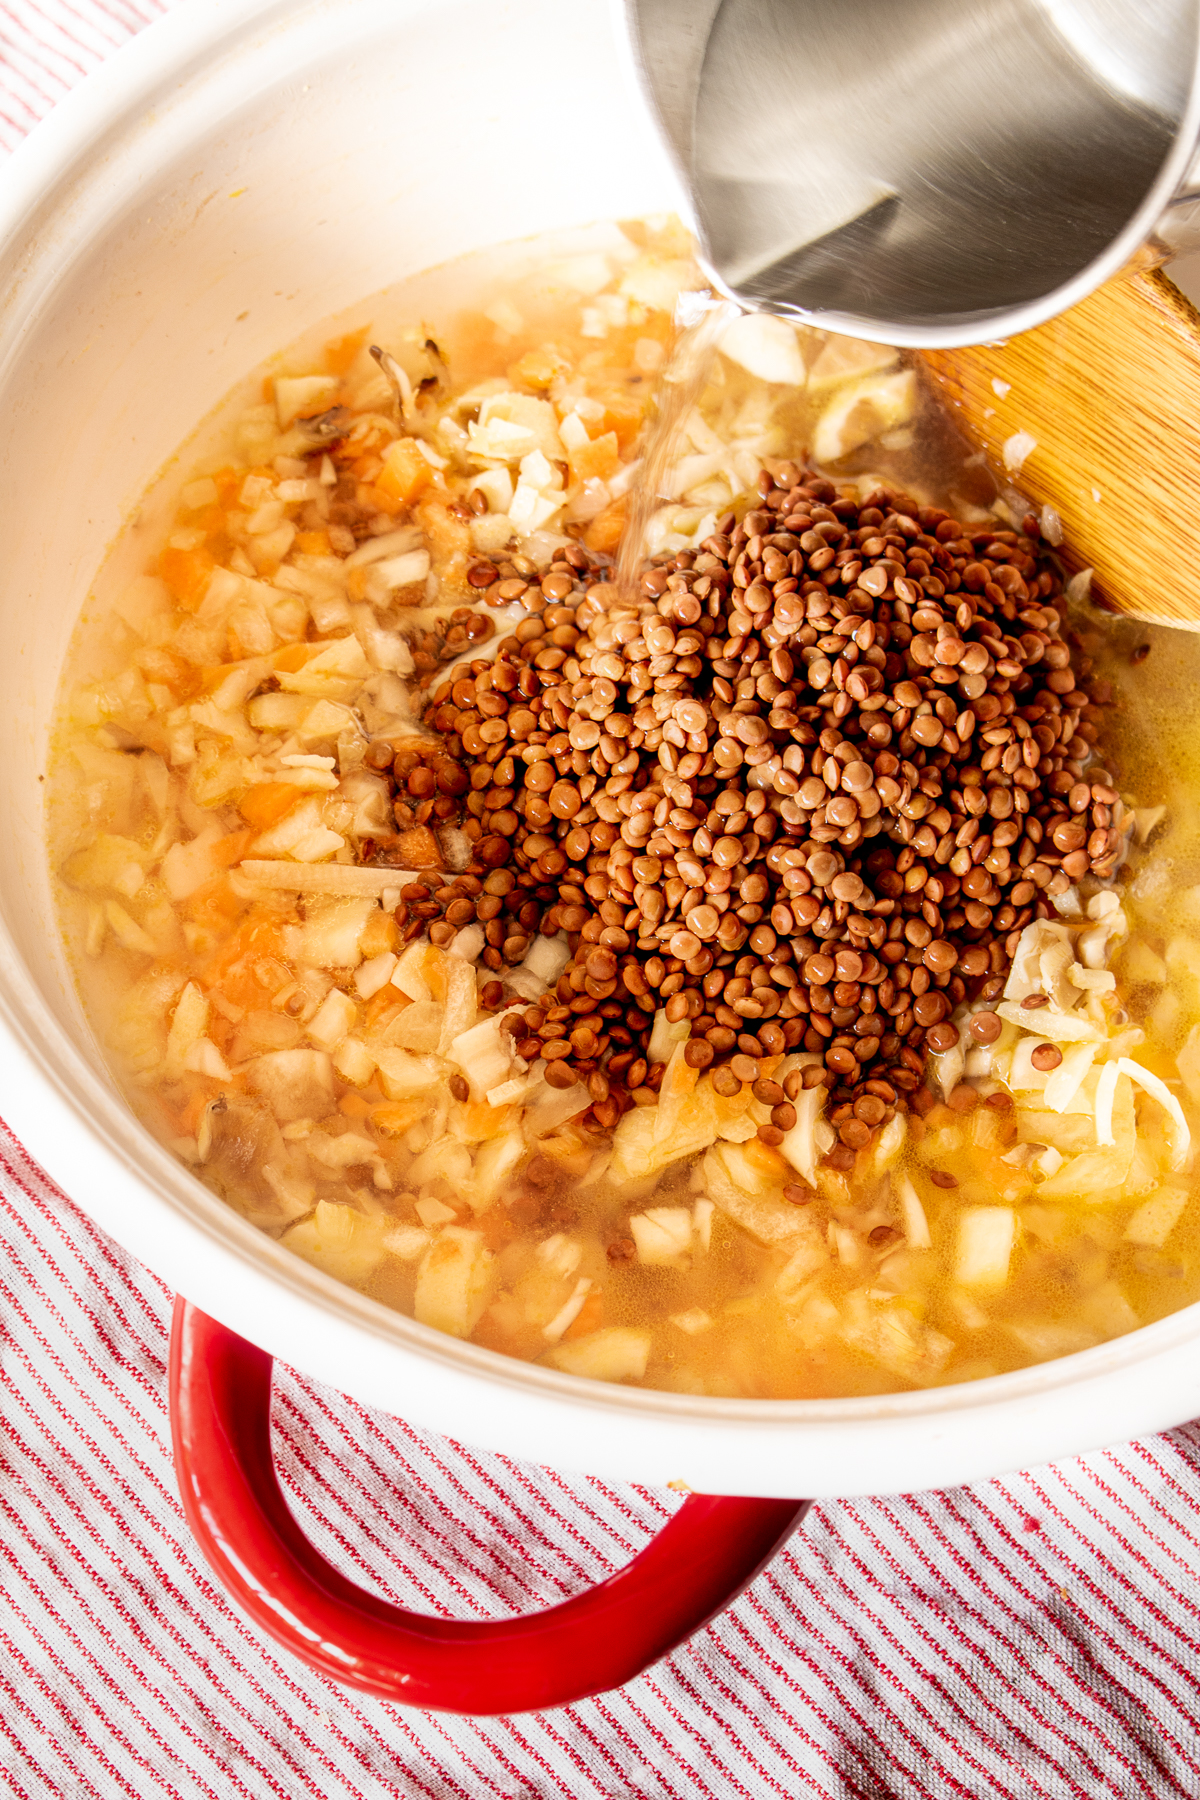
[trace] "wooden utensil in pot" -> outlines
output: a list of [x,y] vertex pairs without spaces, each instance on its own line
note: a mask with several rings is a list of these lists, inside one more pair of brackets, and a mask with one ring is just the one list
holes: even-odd
[[1072,568],[1092,567],[1097,595],[1125,612],[1200,630],[1200,313],[1160,269],[1114,279],[1064,314],[1005,343],[921,352],[921,360],[966,433],[1037,507],[1048,505],[1059,515]]

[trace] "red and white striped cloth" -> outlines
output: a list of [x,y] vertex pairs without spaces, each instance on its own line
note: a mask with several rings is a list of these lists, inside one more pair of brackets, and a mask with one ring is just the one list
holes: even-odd
[[[1200,1430],[1195,1425],[1125,1449],[947,1493],[823,1505],[754,1587],[713,1627],[623,1691],[548,1714],[480,1721],[425,1715],[362,1697],[308,1672],[247,1624],[214,1586],[183,1521],[171,1465],[165,1386],[170,1293],[63,1198],[0,1127],[0,1791],[29,1800],[551,1800],[802,1800],[1151,1800],[1200,1794]],[[276,1393],[277,1458],[294,1508],[315,1542],[353,1578],[406,1605],[470,1617],[547,1605],[609,1572],[631,1556],[675,1504],[672,1494],[564,1476],[422,1433],[290,1374]],[[165,0],[0,0],[0,147],[10,148],[68,86],[169,3]]]
[[[164,1379],[171,1294],[59,1195],[7,1134],[0,1137],[0,1770],[11,1793],[31,1799],[404,1800],[583,1800],[800,1800],[1066,1800],[1200,1795],[1200,1510],[1200,1432],[1195,1428],[1048,1469],[941,1494],[820,1505],[787,1551],[715,1625],[623,1691],[542,1715],[475,1721],[417,1713],[357,1695],[309,1672],[249,1626],[213,1584],[183,1521],[171,1465]],[[405,1606],[478,1617],[548,1605],[625,1562],[674,1505],[673,1495],[559,1474],[436,1438],[289,1373],[276,1396],[277,1458],[293,1507],[315,1542],[350,1576]]]

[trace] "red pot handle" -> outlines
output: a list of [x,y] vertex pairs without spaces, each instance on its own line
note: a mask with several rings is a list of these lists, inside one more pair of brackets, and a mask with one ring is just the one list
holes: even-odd
[[261,1629],[319,1672],[357,1688],[422,1708],[472,1714],[512,1713],[560,1705],[622,1685],[702,1627],[748,1585],[802,1520],[808,1501],[691,1495],[652,1542],[626,1567],[581,1595],[530,1616],[483,1622],[448,1620],[405,1611],[360,1589],[339,1573],[306,1539],[286,1505],[273,1465],[270,1437],[271,1357],[180,1298],[175,1304],[170,1357],[170,1390],[175,1463],[188,1522],[218,1579]]

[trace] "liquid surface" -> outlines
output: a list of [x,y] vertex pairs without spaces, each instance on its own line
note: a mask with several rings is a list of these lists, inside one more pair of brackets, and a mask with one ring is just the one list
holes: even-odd
[[[1084,765],[1088,830],[1100,835],[1078,887],[1054,860],[989,900],[987,932],[938,888],[933,926],[891,940],[866,917],[843,1021],[884,1018],[876,1093],[828,1080],[807,960],[822,953],[794,890],[786,928],[752,899],[714,916],[708,974],[726,972],[725,1001],[706,984],[702,938],[650,963],[655,857],[642,858],[635,910],[608,922],[588,881],[614,868],[597,779],[616,792],[628,743],[519,725],[522,669],[540,708],[630,640],[604,636],[672,579],[691,608],[716,545],[773,492],[811,513],[908,521],[909,614],[930,603],[938,522],[950,519],[979,554],[1051,568],[1019,501],[963,451],[895,352],[707,309],[682,233],[639,224],[464,260],[324,325],[230,399],[151,494],[103,570],[65,672],[51,778],[50,847],[86,1010],[139,1117],[239,1212],[323,1269],[436,1328],[583,1375],[703,1393],[773,1397],[867,1393],[971,1379],[1090,1346],[1189,1303],[1200,1290],[1189,1124],[1200,1096],[1200,896],[1189,706],[1200,659],[1188,642],[1041,598],[1064,629],[1082,692],[1074,712],[1101,752]],[[716,763],[681,731],[658,766],[696,791],[682,811],[717,797]],[[949,754],[927,689],[924,715],[958,832],[958,764],[988,757],[983,734]],[[891,992],[921,975],[949,1047],[926,1063],[925,1019]],[[679,296],[700,325],[667,383]],[[654,981],[610,980],[636,939]],[[791,785],[754,789],[781,820],[815,753]],[[748,1044],[716,1014],[743,986]]]

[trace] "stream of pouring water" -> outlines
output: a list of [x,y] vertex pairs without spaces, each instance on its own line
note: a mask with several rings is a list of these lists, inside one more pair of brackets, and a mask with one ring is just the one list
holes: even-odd
[[656,414],[649,428],[636,480],[630,491],[630,504],[613,580],[619,594],[628,597],[637,594],[647,527],[659,505],[673,497],[662,491],[666,472],[675,455],[677,442],[686,418],[703,391],[718,343],[728,327],[744,310],[734,301],[723,300],[705,304],[700,316],[684,323],[661,377]]

